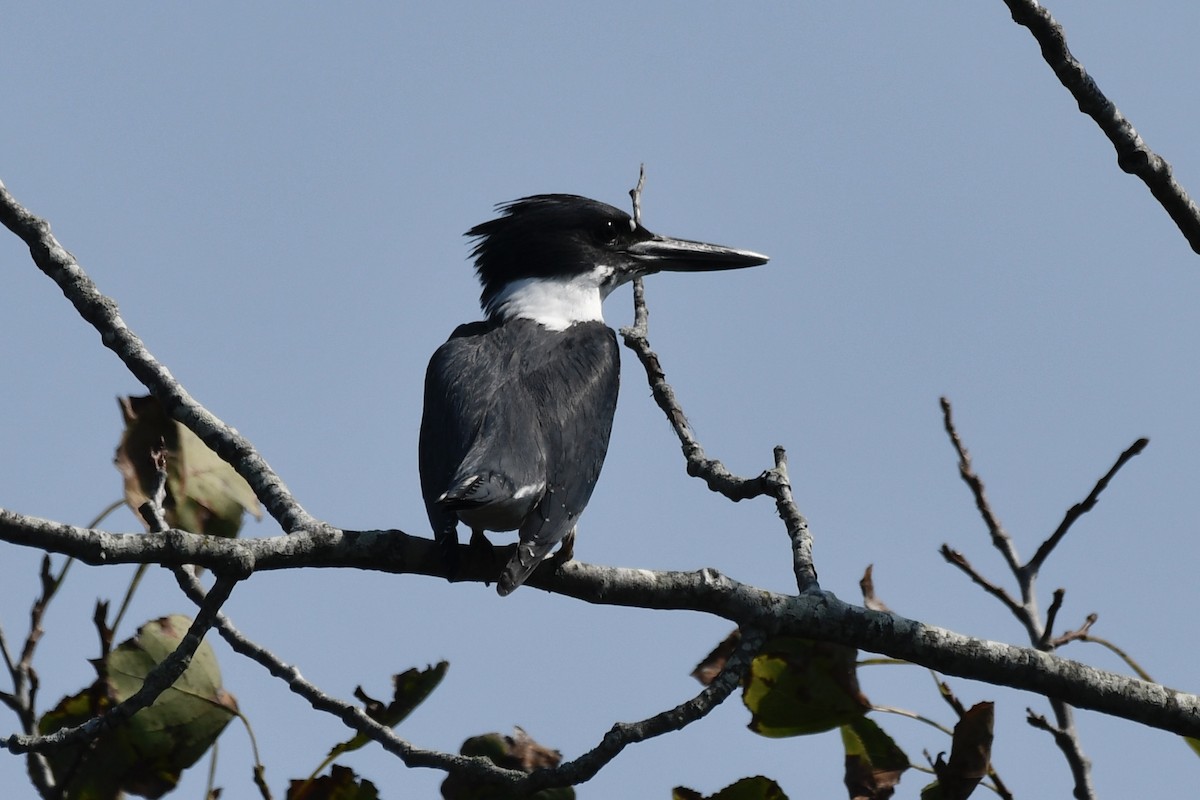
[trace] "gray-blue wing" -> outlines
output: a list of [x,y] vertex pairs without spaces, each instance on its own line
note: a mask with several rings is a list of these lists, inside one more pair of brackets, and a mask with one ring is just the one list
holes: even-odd
[[471,449],[499,383],[500,371],[494,369],[497,349],[495,326],[482,322],[460,326],[432,356],[426,372],[423,413],[419,441],[419,464],[422,492],[428,517],[435,536],[452,571],[456,567],[458,515],[444,501],[445,495],[454,487],[456,475]]
[[497,589],[503,595],[518,587],[561,540],[574,530],[577,520],[589,501],[606,456],[619,388],[619,354],[614,333],[601,323],[578,323],[560,334],[546,349],[530,348],[537,358],[524,373],[523,392],[540,411],[540,433],[546,455],[546,489],[536,508],[520,528],[518,548],[502,574]]

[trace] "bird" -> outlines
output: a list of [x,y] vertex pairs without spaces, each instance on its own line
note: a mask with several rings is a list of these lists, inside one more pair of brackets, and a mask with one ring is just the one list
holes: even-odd
[[612,291],[635,278],[663,271],[697,272],[745,268],[767,263],[768,257],[755,252],[653,234],[626,212],[605,203],[572,194],[541,194],[496,205],[497,217],[468,230],[485,319],[458,326],[431,357],[426,374],[418,450],[421,487],[428,518],[451,580],[458,571],[458,524],[471,528],[471,543],[492,550],[484,532],[518,531],[518,545],[497,579],[496,591],[505,597],[522,584],[558,544],[560,562],[572,558],[576,524],[590,499],[606,457],[619,389],[619,356],[615,332],[603,322],[601,303]]

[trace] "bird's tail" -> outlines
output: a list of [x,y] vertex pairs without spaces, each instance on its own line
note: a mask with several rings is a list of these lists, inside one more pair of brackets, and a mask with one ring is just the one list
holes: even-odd
[[557,542],[551,541],[543,544],[531,542],[520,542],[497,582],[497,591],[500,596],[506,596],[522,585],[525,581],[553,549]]
[[435,500],[440,506],[452,511],[468,510],[493,503],[511,496],[511,487],[502,474],[492,472],[472,474],[458,481]]

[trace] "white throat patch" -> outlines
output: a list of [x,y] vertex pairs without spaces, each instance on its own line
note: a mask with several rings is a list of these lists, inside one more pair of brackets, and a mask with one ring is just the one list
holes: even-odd
[[510,282],[491,299],[487,308],[490,315],[506,320],[520,318],[532,320],[551,330],[561,331],[578,322],[603,321],[601,304],[609,290],[608,280],[614,271],[611,267],[598,266],[588,273],[562,278],[524,278]]

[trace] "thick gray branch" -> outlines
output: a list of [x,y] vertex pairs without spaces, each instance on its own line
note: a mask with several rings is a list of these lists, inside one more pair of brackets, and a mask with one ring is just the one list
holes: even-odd
[[[1025,690],[1183,735],[1200,736],[1200,697],[1094,668],[1033,649],[977,639],[884,612],[871,611],[841,602],[830,594],[782,595],[739,583],[712,570],[669,572],[599,566],[572,561],[551,570],[538,570],[529,584],[595,604],[703,612],[729,619],[740,626],[840,643],[920,664],[943,673]],[[0,511],[0,540],[73,555],[89,563],[198,563],[220,573],[242,575],[248,570],[311,567],[348,567],[441,576],[444,572],[435,542],[396,531],[349,532],[330,529],[262,539],[230,540],[172,531],[165,534],[116,534],[95,532]],[[494,569],[473,562],[464,545],[463,580],[492,580]]]

